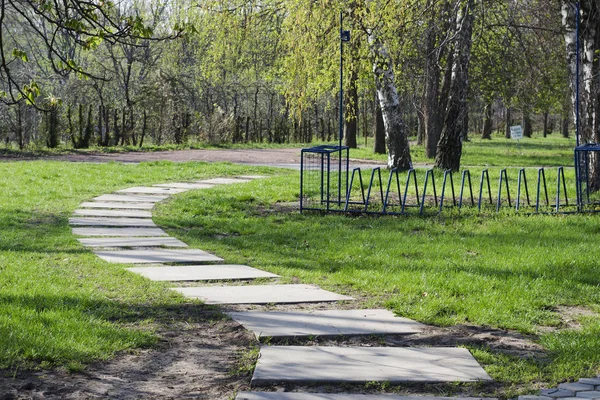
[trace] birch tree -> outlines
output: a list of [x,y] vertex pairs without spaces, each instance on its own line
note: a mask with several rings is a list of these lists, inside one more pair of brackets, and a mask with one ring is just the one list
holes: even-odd
[[[600,65],[597,60],[600,49],[600,20],[599,16],[600,6],[596,0],[581,0],[580,5],[580,15],[576,13],[576,1],[563,1],[562,12],[568,63],[570,75],[570,85],[574,114],[579,110],[579,116],[575,116],[575,121],[579,117],[579,140],[580,144],[593,143],[598,143],[600,139]],[[590,189],[595,190],[600,189],[600,159],[596,153],[592,153],[590,157],[589,172],[591,178]],[[579,78],[577,74],[577,47],[576,25],[578,16],[580,20],[580,61]],[[578,80],[580,84],[579,88],[580,98],[576,97]]]
[[473,24],[474,18],[473,12],[474,0],[466,0],[457,14],[456,42],[453,59],[450,90],[443,128],[437,147],[435,166],[445,170],[449,169],[455,171],[459,170],[462,151],[462,142],[467,125],[467,97],[469,85],[469,77],[468,73],[471,51]]

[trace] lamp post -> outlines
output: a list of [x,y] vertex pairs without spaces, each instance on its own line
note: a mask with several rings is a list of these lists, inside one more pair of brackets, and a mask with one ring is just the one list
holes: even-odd
[[339,146],[342,147],[343,131],[343,124],[344,120],[343,111],[344,106],[343,91],[343,48],[344,42],[350,42],[350,30],[343,30],[343,14],[340,10],[340,84],[339,113]]
[[344,110],[343,87],[343,52],[344,42],[350,42],[350,30],[343,30],[343,12],[340,10],[340,79],[339,102],[339,150],[338,183],[338,204],[341,204],[342,199],[341,195],[342,173],[342,154],[344,118]]
[[576,136],[576,146],[578,147],[580,144],[580,2],[576,2],[576,14],[575,18],[576,22],[576,89],[575,114]]

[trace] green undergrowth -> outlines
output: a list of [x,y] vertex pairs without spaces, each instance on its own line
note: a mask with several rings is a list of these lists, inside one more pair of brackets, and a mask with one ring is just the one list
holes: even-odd
[[[372,217],[299,213],[297,205],[298,188],[297,173],[248,184],[235,189],[224,187],[187,193],[160,205],[155,212],[155,220],[172,234],[194,247],[214,252],[231,263],[243,263],[281,275],[284,282],[316,283],[326,289],[353,295],[363,300],[365,306],[384,306],[402,316],[438,326],[471,325],[504,329],[526,338],[531,337],[546,350],[541,354],[517,355],[488,348],[470,347],[494,379],[508,385],[560,382],[600,372],[600,316],[600,264],[596,252],[600,236],[598,215],[517,215],[512,211],[480,213],[470,208],[421,217],[412,209],[409,216],[391,217]],[[575,318],[580,325],[577,329],[568,326],[560,312],[560,306],[579,307],[589,311],[593,316]],[[489,173],[498,177],[498,170]]]
[[236,175],[244,173],[268,173],[269,169],[247,168],[225,164],[152,162],[137,165],[46,162],[0,162],[0,325],[0,369],[12,369],[63,366],[70,370],[80,370],[83,364],[96,360],[107,359],[119,351],[154,345],[156,337],[153,331],[157,321],[178,318],[174,311],[182,302],[182,298],[169,290],[166,285],[149,281],[126,271],[123,265],[104,262],[77,242],[68,224],[68,219],[80,203],[102,194],[137,185],[202,179],[207,177]]

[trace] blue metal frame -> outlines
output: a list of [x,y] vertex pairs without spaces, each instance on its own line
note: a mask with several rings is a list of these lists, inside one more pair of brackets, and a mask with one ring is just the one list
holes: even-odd
[[523,168],[519,170],[517,188],[517,193],[515,210],[518,212],[520,208],[521,189],[522,183],[523,182],[525,190],[526,196],[527,205],[531,207],[529,192],[527,182],[526,174],[526,170]]
[[[424,172],[422,191],[420,191],[417,170],[408,169],[403,193],[401,189],[400,172],[396,169],[391,169],[384,189],[381,168],[374,168],[371,172],[368,187],[363,180],[361,168],[354,168],[351,175],[346,169],[346,178],[349,182],[345,190],[345,199],[335,198],[329,187],[333,181],[328,176],[338,171],[332,171],[330,156],[337,147],[321,147],[305,151],[321,154],[321,189],[313,192],[318,197],[316,201],[321,207],[308,208],[304,203],[304,193],[301,189],[301,210],[383,215],[406,215],[409,207],[417,207],[419,215],[424,215],[430,206],[426,200],[429,192],[433,191],[433,204],[439,215],[447,207],[463,207],[470,196],[471,207],[475,207],[475,203],[470,171],[463,169],[459,197],[457,202],[453,171],[444,171],[441,194],[438,200],[434,168]],[[493,198],[489,171],[485,169],[481,174],[478,197],[477,208],[479,212],[486,201],[498,212],[502,209],[502,204],[507,203],[509,209],[513,208],[508,170],[503,168],[498,176],[497,198]],[[568,213],[573,212],[562,208],[570,206],[568,196],[564,167],[559,167],[557,171],[556,192],[555,202],[548,213]],[[527,179],[526,169],[522,168],[518,172],[516,197],[514,209],[518,213],[526,202],[527,207],[532,206]],[[538,177],[536,186],[535,213],[541,213],[540,206],[545,200],[545,207],[550,208],[550,205],[545,168],[538,168],[537,173]],[[390,210],[390,194],[397,191],[400,211]],[[411,185],[414,189],[416,204],[409,204],[408,195]],[[358,179],[359,185],[359,198],[352,201],[352,193]],[[451,205],[444,207],[449,194],[449,189],[453,200]],[[379,198],[374,200],[373,194],[377,189]],[[302,166],[306,164],[303,153]],[[305,180],[301,172],[301,183]],[[505,192],[506,202],[502,200]],[[523,188],[525,192],[525,199],[523,199]]]

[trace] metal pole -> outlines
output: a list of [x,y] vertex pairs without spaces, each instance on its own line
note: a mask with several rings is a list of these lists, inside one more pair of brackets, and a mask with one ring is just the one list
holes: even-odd
[[343,42],[344,44],[343,37],[343,15],[340,10],[340,89],[339,94],[340,92],[339,105],[339,146],[342,147],[343,131],[343,108],[344,104],[343,97]]
[[342,151],[343,129],[343,108],[344,104],[343,95],[343,43],[344,45],[343,36],[343,14],[340,10],[340,70],[339,113],[339,152],[338,156],[339,160],[338,173],[338,203],[341,203],[341,194],[342,172]]
[[576,102],[575,106],[576,110],[575,120],[576,128],[576,146],[580,146],[580,2],[577,2],[576,5],[576,66]]

